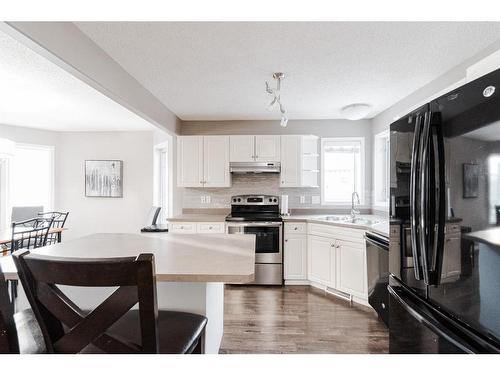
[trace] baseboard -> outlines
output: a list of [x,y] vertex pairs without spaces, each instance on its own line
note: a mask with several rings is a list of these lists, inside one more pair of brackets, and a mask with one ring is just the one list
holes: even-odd
[[[346,300],[347,298],[342,295],[338,294],[337,294],[333,291],[328,290],[328,287],[326,286],[313,281],[305,281],[308,282],[310,286],[323,291],[336,298],[343,299],[341,300]],[[372,308],[369,304],[367,300],[351,295],[351,301],[357,304]],[[302,284],[300,285],[304,285],[306,284]]]
[[309,286],[310,284],[311,283],[307,280],[285,280],[285,285],[296,285]]

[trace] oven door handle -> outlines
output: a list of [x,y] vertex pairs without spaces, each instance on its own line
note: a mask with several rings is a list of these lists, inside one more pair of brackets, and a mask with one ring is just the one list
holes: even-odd
[[229,227],[281,227],[283,223],[265,222],[258,222],[252,223],[254,222],[238,223],[233,223],[228,222],[227,225]]

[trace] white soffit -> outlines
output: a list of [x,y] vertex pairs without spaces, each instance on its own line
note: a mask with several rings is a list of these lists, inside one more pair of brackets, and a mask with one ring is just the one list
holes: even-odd
[[27,127],[57,131],[112,131],[119,130],[133,131],[154,130],[151,124],[94,89],[64,70],[19,42],[10,36],[0,31],[0,124]]
[[264,92],[264,80],[270,80],[273,72],[280,71],[286,74],[283,84],[282,98],[291,119],[327,119],[342,118],[340,108],[352,103],[367,103],[373,106],[367,117],[373,117],[499,39],[500,35],[500,23],[458,22],[327,22],[318,23],[238,22],[77,22],[77,26],[170,109],[183,120],[232,120],[279,119],[279,113],[265,111],[270,97]]

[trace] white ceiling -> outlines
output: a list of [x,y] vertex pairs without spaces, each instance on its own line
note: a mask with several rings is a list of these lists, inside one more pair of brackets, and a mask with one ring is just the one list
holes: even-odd
[[318,119],[341,118],[339,109],[351,103],[367,102],[374,107],[368,117],[372,117],[478,52],[500,37],[500,23],[378,23],[374,22],[286,23],[259,23],[90,22],[75,24],[177,115],[184,120],[278,119],[277,111],[269,112],[265,109],[270,99],[264,91],[264,80],[270,80],[274,71],[286,72],[281,96],[292,119]]
[[152,130],[153,126],[141,118],[97,91],[56,65],[0,31],[0,124],[37,128],[58,131],[101,131],[124,130]]

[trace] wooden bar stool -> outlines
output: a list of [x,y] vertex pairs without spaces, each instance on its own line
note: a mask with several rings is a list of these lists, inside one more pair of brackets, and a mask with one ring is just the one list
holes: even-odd
[[32,310],[28,309],[14,314],[14,304],[13,300],[9,294],[9,290],[8,283],[5,279],[0,264],[0,354],[32,354],[45,352],[45,346],[43,336]]
[[[207,320],[204,316],[189,313],[158,310],[157,304],[153,254],[142,254],[136,257],[95,259],[69,258],[52,257],[32,254],[26,249],[14,253],[13,257],[24,289],[39,324],[49,353],[203,353],[204,333]],[[57,285],[88,287],[119,287],[108,298],[93,310],[89,312],[82,310],[61,291]],[[131,309],[138,303],[138,310]]]

